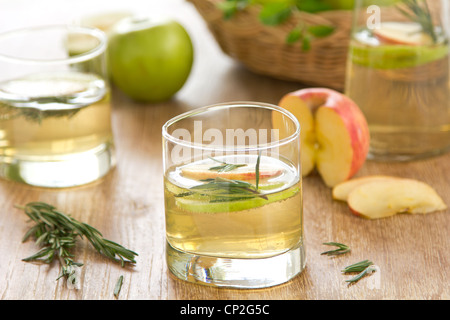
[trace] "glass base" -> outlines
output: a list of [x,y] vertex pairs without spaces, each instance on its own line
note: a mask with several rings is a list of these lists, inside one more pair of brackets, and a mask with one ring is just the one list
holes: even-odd
[[55,188],[71,187],[83,185],[94,181],[106,175],[115,164],[114,147],[112,143],[105,143],[91,150],[80,153],[61,156],[45,157],[22,157],[10,158],[6,161],[0,157],[0,177],[34,186],[42,187]]
[[166,248],[166,257],[169,270],[177,277],[186,281],[206,285],[221,287],[248,289],[265,288],[281,284],[290,280],[300,273],[305,267],[306,258],[305,251],[303,244],[282,254],[268,258],[254,259],[243,259],[223,258],[197,255],[177,250],[167,243]]

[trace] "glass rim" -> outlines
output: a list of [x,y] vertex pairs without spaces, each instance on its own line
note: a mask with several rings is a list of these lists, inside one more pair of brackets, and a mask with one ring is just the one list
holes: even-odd
[[[296,139],[299,139],[301,127],[297,118],[289,111],[279,106],[269,103],[250,101],[232,101],[230,102],[218,103],[194,109],[195,110],[187,111],[172,118],[165,123],[162,128],[162,136],[167,140],[178,145],[194,149],[200,149],[206,151],[228,151],[243,152],[265,150],[281,146],[290,143]],[[270,109],[281,113],[288,117],[294,124],[296,128],[295,132],[287,137],[278,140],[274,142],[259,144],[255,146],[233,147],[223,145],[217,146],[212,146],[179,139],[174,137],[167,131],[169,127],[175,123],[187,118],[197,115],[205,113],[212,110],[218,110],[226,106],[233,108],[242,107],[262,107],[266,109]]]
[[17,36],[18,35],[45,30],[60,29],[64,29],[68,31],[77,31],[94,37],[99,40],[99,44],[89,51],[66,58],[56,59],[47,59],[49,60],[40,59],[20,58],[0,53],[0,61],[1,61],[19,64],[44,65],[51,65],[68,64],[84,62],[96,57],[105,52],[107,45],[107,35],[101,30],[96,28],[76,25],[70,25],[58,24],[56,25],[45,25],[21,28],[7,31],[0,33],[0,41]]

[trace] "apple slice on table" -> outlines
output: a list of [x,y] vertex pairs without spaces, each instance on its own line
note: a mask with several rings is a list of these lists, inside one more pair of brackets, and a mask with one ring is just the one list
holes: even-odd
[[333,199],[343,201],[347,201],[349,195],[351,191],[360,186],[366,183],[388,180],[401,179],[393,176],[377,175],[370,175],[372,176],[367,176],[356,178],[351,179],[340,183],[333,187],[332,191],[332,195]]
[[387,217],[400,213],[424,214],[441,210],[445,210],[447,206],[433,188],[427,184],[413,179],[387,179],[363,184],[355,188],[348,196],[348,206],[353,214],[369,219],[375,219]]
[[[350,178],[357,173],[366,160],[369,147],[370,137],[367,122],[359,107],[348,97],[336,91],[325,88],[307,88],[286,94],[278,104],[292,113],[299,120],[301,128],[301,154],[302,176],[308,175],[315,166],[327,186],[332,187]],[[282,137],[283,129],[283,119],[274,112],[273,121],[273,127],[279,129]]]
[[[183,167],[181,170],[181,175],[187,178],[193,179],[195,180],[212,179],[219,177],[231,180],[241,180],[245,181],[252,180],[256,180],[256,174],[255,167],[248,165],[236,168],[230,171],[225,171],[213,170],[209,169],[214,166],[210,164],[199,164]],[[265,179],[272,178],[278,176],[283,173],[283,169],[276,168],[272,166],[261,164],[259,170],[259,179]]]
[[423,32],[423,28],[419,23],[411,22],[382,22],[379,26],[373,30],[373,35],[377,38],[383,43],[389,44],[408,45],[431,45],[433,42],[432,38],[427,34]]

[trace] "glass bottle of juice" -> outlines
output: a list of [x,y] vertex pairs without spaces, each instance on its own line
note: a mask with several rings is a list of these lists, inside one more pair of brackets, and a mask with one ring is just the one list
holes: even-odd
[[356,1],[352,34],[349,53],[346,84],[346,93],[360,106],[368,121],[371,137],[369,158],[376,160],[388,160],[401,161],[417,159],[442,153],[450,149],[450,92],[449,69],[450,65],[449,46],[449,9],[450,1],[446,0],[361,0]]

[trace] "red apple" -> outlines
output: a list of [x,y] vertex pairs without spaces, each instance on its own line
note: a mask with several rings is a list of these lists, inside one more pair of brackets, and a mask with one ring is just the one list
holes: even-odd
[[[302,175],[307,176],[315,166],[327,186],[332,187],[343,181],[350,179],[359,170],[366,160],[370,139],[368,126],[365,118],[358,106],[348,97],[336,91],[325,88],[307,88],[286,94],[278,104],[292,113],[298,118],[301,128],[301,153]],[[274,113],[273,120],[273,126],[283,131],[283,120]]]
[[380,26],[374,29],[373,32],[374,36],[379,39],[383,43],[389,44],[408,45],[429,45],[433,43],[432,39],[428,34],[424,33],[421,25],[417,23],[413,22],[382,22]]

